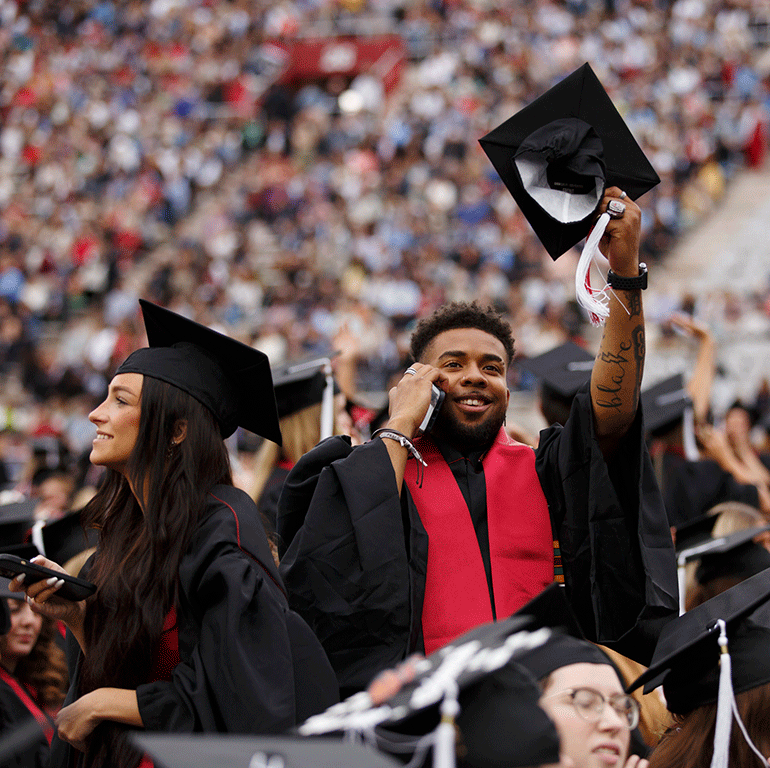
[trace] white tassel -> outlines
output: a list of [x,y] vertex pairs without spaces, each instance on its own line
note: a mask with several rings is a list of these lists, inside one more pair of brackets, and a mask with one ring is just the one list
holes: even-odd
[[610,220],[609,214],[605,212],[599,218],[587,239],[578,264],[575,281],[576,298],[579,304],[585,308],[593,325],[598,326],[603,325],[609,315],[609,297],[607,284],[601,291],[590,287],[590,268],[598,249],[598,245]]
[[721,619],[716,622],[719,628],[720,662],[720,668],[717,709],[713,753],[710,768],[728,768],[730,742],[733,713],[732,709],[733,695],[731,668],[731,658],[729,653],[725,622]]
[[448,685],[440,708],[441,716],[441,721],[435,731],[434,752],[433,764],[435,768],[455,768],[456,762],[456,753],[455,718],[459,714],[458,691],[457,685],[452,680],[453,684]]
[[324,361],[325,387],[322,396],[322,411],[321,418],[320,439],[324,439],[333,435],[334,431],[334,384],[332,370],[331,360],[327,359]]
[[683,416],[683,445],[685,457],[688,461],[696,461],[701,457],[696,443],[694,423],[694,411],[692,406],[687,406],[684,411]]

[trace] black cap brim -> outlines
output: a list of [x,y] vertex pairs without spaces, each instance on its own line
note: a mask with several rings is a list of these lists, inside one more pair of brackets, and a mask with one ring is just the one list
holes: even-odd
[[328,358],[303,361],[295,361],[273,369],[272,373],[276,400],[279,417],[284,418],[314,405],[322,403],[324,394],[327,384],[327,379],[324,368],[329,362]]
[[379,752],[362,745],[331,738],[312,738],[269,736],[250,736],[231,734],[189,734],[175,735],[134,733],[129,737],[136,748],[148,754],[159,768],[254,768],[254,766],[291,768],[397,768],[403,764]]
[[647,389],[641,393],[641,400],[645,431],[654,432],[666,427],[675,425],[683,416],[687,408],[692,406],[692,401],[681,374],[677,374],[662,381]]
[[634,201],[658,183],[660,179],[590,66],[586,63],[554,86],[536,100],[480,139],[482,147],[540,240],[552,258],[556,259],[586,237],[592,225],[592,220],[568,224],[557,223],[527,194],[513,163],[514,154],[529,135],[552,122],[566,118],[576,118],[592,126],[601,140],[603,149],[606,186],[618,186]]
[[562,397],[572,398],[591,376],[595,357],[582,347],[572,342],[567,342],[559,346],[535,357],[517,359],[516,364],[531,373],[543,383],[555,391]]

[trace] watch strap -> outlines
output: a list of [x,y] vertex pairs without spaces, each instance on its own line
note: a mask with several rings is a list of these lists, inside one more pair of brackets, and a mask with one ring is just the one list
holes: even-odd
[[646,290],[648,283],[648,271],[645,263],[639,263],[639,275],[635,277],[627,277],[618,275],[610,269],[608,273],[607,282],[610,287],[620,290]]

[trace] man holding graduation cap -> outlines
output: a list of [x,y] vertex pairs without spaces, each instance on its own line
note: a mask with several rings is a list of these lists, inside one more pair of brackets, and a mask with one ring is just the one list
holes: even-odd
[[[566,426],[543,431],[537,451],[508,439],[503,428],[508,400],[506,374],[514,353],[510,327],[500,317],[473,304],[446,306],[421,322],[411,340],[414,363],[390,392],[390,419],[368,444],[354,448],[334,437],[307,454],[289,475],[279,508],[278,533],[282,535],[281,516],[305,521],[288,541],[282,569],[295,608],[308,620],[325,646],[344,693],[364,687],[375,673],[416,649],[430,652],[480,623],[508,616],[562,575],[586,637],[614,647],[641,662],[649,661],[653,624],[676,613],[675,561],[665,514],[644,444],[638,401],[645,349],[641,291],[646,285],[646,269],[638,263],[641,212],[632,199],[653,184],[639,184],[628,164],[657,178],[590,69],[585,66],[481,141],[518,201],[551,255],[558,256],[582,239],[596,221],[610,266],[606,326],[589,384],[578,393]],[[445,394],[434,426],[424,424],[436,387]]]

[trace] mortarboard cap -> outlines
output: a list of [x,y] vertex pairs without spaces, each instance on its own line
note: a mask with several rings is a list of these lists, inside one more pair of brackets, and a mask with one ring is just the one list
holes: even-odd
[[60,519],[46,523],[41,529],[42,545],[42,554],[53,561],[62,565],[85,550],[96,546],[98,537],[97,531],[91,528],[87,533],[83,530],[80,513],[76,512],[65,515]]
[[323,439],[332,435],[334,424],[334,395],[339,392],[332,375],[331,361],[328,357],[288,363],[273,369],[272,374],[279,417],[282,419],[311,406],[322,404],[320,438]]
[[701,585],[721,577],[734,578],[744,580],[770,567],[770,552],[763,546],[754,542],[754,537],[763,532],[770,530],[770,526],[747,529],[722,537],[722,543],[701,556],[695,575],[696,579]]
[[590,379],[593,368],[595,357],[582,347],[572,342],[568,342],[535,357],[517,360],[517,364],[534,375],[545,385],[556,392],[560,396],[566,398],[572,398],[584,383]]
[[34,498],[6,504],[0,506],[0,551],[9,552],[8,547],[21,545],[29,541],[30,531],[35,522],[34,513],[37,502]]
[[215,416],[223,437],[229,437],[239,425],[280,445],[281,437],[268,357],[260,351],[160,306],[140,299],[149,346],[132,353],[115,373],[140,373],[169,383],[188,393],[209,409]]
[[8,581],[7,579],[2,579],[0,583],[0,635],[6,634],[11,628],[10,612],[6,597],[13,595],[15,597],[16,595],[7,589]]
[[675,550],[677,555],[697,548],[705,544],[711,545],[713,541],[712,533],[717,521],[719,518],[719,514],[705,514],[676,527],[675,530]]
[[765,570],[703,603],[665,625],[660,633],[650,666],[628,689],[633,690],[644,684],[645,694],[662,684],[668,709],[677,714],[686,714],[697,707],[718,701],[720,656],[718,619],[725,623],[732,665],[732,687],[737,694],[770,681],[770,655],[766,652],[770,644],[770,627],[759,616],[758,610],[770,597],[770,570]]
[[693,405],[681,374],[677,374],[654,385],[641,393],[641,399],[644,416],[644,423],[646,432],[656,432],[664,428],[671,427],[684,416],[686,410]]
[[526,218],[552,258],[556,259],[584,238],[593,224],[594,214],[607,186],[619,186],[633,201],[661,181],[590,66],[586,63],[481,139],[482,147]]
[[159,768],[397,768],[403,764],[375,750],[362,745],[331,738],[310,738],[279,736],[251,736],[232,734],[188,734],[178,735],[135,733],[129,737],[136,748],[148,754]]
[[464,744],[463,763],[477,768],[512,768],[558,762],[559,743],[554,725],[538,705],[540,690],[530,672],[516,663],[523,653],[541,645],[551,635],[550,630],[542,628],[529,632],[531,620],[523,616],[512,616],[507,619],[478,627],[417,662],[415,678],[384,704],[372,707],[368,694],[360,693],[309,719],[297,729],[301,735],[312,735],[373,729],[379,749],[406,754],[439,726],[441,705],[447,692],[456,692],[460,709],[455,719]]
[[513,615],[530,618],[532,627],[547,627],[555,630],[544,644],[525,653],[517,661],[524,666],[539,680],[562,667],[578,663],[606,664],[614,668],[622,680],[619,672],[608,656],[596,645],[584,639],[575,615],[567,601],[565,588],[558,584],[552,584]]

